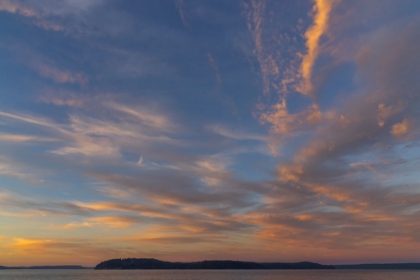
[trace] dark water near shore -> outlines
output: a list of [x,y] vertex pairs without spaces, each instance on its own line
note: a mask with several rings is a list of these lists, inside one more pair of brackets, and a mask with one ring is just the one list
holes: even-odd
[[330,280],[420,280],[420,271],[398,270],[298,270],[143,270],[123,271],[119,270],[109,271],[81,270],[0,270],[0,280]]

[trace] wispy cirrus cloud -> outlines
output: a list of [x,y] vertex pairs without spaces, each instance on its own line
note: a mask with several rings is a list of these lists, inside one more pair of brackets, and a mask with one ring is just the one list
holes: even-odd
[[46,142],[57,141],[57,139],[51,138],[43,137],[28,135],[18,134],[0,133],[0,141],[11,142],[32,142],[30,141],[37,142]]
[[66,64],[62,63],[62,61],[57,61],[54,56],[41,50],[37,50],[16,40],[6,40],[4,46],[3,44],[2,49],[7,50],[11,55],[15,57],[19,64],[26,67],[37,74],[41,77],[59,84],[73,84],[81,86],[85,86],[89,80],[88,76],[79,69],[75,69]]
[[38,60],[34,60],[30,63],[30,67],[40,75],[45,78],[50,79],[58,83],[71,83],[76,84],[83,85],[87,82],[87,78],[81,73],[73,73],[69,71],[59,69],[53,66]]
[[[39,126],[50,133],[52,138],[59,140],[66,145],[53,151],[55,153],[60,155],[79,154],[87,156],[103,156],[118,157],[120,149],[134,144],[139,145],[146,143],[158,142],[178,145],[179,141],[167,135],[177,128],[166,116],[144,108],[136,108],[116,103],[96,104],[99,111],[110,107],[113,116],[106,120],[93,117],[70,115],[68,123],[57,123],[45,118],[6,112],[0,112],[0,116],[10,120],[14,120],[25,124]],[[23,139],[37,141],[37,136],[28,136],[19,138]]]
[[162,130],[169,130],[173,128],[174,124],[172,124],[170,120],[165,116],[161,114],[156,113],[147,108],[140,108],[138,109],[123,105],[114,103],[106,104],[106,105],[116,110],[131,116],[138,118],[144,125],[155,129]]
[[261,1],[253,0],[251,1],[247,1],[242,3],[247,19],[247,24],[253,40],[255,48],[255,54],[259,64],[262,76],[263,86],[263,92],[266,96],[272,88],[273,84],[272,79],[277,77],[281,73],[275,57],[266,49],[266,42],[264,36],[264,25],[266,9],[266,1]]
[[27,166],[7,157],[1,156],[0,159],[1,163],[0,164],[0,175],[3,176],[19,179],[33,184],[38,185],[44,181],[32,172],[34,172],[35,171],[31,168],[27,168],[29,167]]
[[187,28],[189,28],[190,27],[189,18],[187,13],[185,9],[185,4],[184,0],[175,0],[176,5],[178,9],[179,15],[182,21],[183,25]]
[[247,131],[236,129],[238,130],[234,130],[225,126],[221,125],[213,124],[215,125],[209,125],[207,128],[215,133],[225,137],[237,140],[252,140],[263,141],[263,142],[267,140],[267,136],[263,135],[246,132]]
[[52,104],[58,106],[81,107],[90,101],[89,98],[87,98],[83,97],[76,93],[72,91],[68,91],[55,89],[45,89],[47,90],[43,90],[38,100],[43,103]]

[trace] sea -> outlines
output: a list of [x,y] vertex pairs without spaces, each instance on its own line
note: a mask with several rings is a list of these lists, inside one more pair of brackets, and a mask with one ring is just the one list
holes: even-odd
[[89,270],[55,270],[51,269],[47,270],[34,269],[22,270],[0,270],[0,280],[331,280],[420,280],[420,270],[411,270]]

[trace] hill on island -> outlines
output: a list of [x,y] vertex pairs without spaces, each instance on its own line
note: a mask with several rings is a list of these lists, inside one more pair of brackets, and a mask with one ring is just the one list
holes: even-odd
[[98,270],[103,269],[335,269],[335,266],[323,265],[316,263],[309,262],[287,263],[265,263],[249,262],[225,260],[217,260],[194,262],[172,262],[162,261],[155,259],[139,258],[141,259],[131,258],[125,259],[113,259],[102,262],[94,268]]

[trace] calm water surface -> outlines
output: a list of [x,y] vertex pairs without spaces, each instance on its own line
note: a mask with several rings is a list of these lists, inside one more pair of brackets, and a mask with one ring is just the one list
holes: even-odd
[[420,280],[420,271],[391,270],[338,270],[324,271],[302,270],[293,271],[281,270],[160,270],[106,271],[84,270],[0,270],[0,280],[326,280],[330,279],[339,280]]

